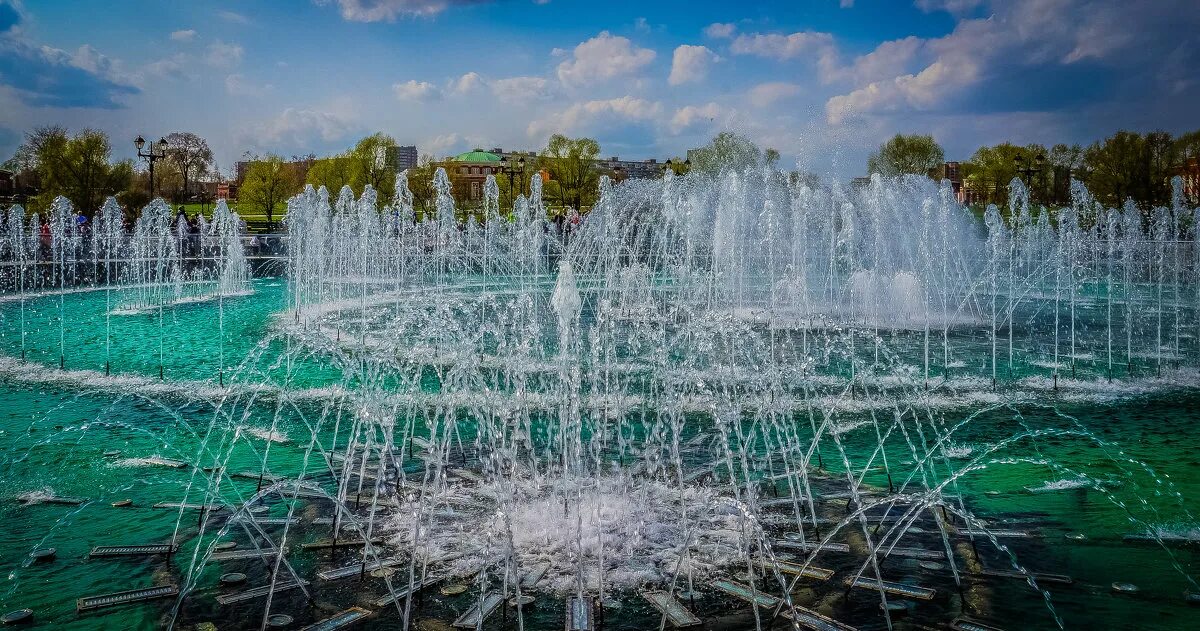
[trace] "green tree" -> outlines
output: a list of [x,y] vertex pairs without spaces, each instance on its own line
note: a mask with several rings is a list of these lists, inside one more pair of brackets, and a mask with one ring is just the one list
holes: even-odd
[[[166,159],[178,172],[182,186],[175,196],[177,201],[185,201],[197,193],[193,189],[195,183],[207,175],[213,162],[213,154],[205,139],[192,132],[173,132],[165,137],[167,144]],[[162,186],[161,190],[170,190]]]
[[396,167],[389,159],[389,154],[397,145],[395,139],[382,133],[376,133],[361,140],[348,152],[350,184],[355,193],[361,195],[364,186],[369,184],[379,193],[380,199],[390,199],[394,194],[394,182],[396,174]]
[[600,153],[600,145],[596,140],[589,138],[572,139],[556,133],[550,139],[546,148],[541,152],[538,162],[540,167],[549,174],[549,180],[544,189],[546,196],[565,206],[571,206],[580,210],[593,204],[598,193],[599,171],[595,166]]
[[89,216],[93,215],[107,197],[124,191],[128,188],[134,173],[132,161],[111,162],[111,145],[106,134],[98,130],[84,129],[72,136],[61,126],[37,127],[30,132],[14,158],[37,173],[40,191],[33,204],[34,209],[45,209],[55,197],[62,195],[69,199],[78,211]]
[[1178,160],[1181,162],[1186,159],[1200,157],[1200,130],[1197,130],[1181,134],[1175,141],[1175,152]]
[[1057,206],[1064,206],[1070,202],[1070,181],[1078,175],[1082,175],[1083,163],[1083,149],[1079,144],[1068,145],[1060,143],[1053,146],[1046,155],[1045,163],[1047,184],[1046,189],[1045,203]]
[[[981,194],[983,204],[995,204],[1005,210],[1008,206],[1008,187],[1012,180],[1019,176],[1028,183],[1034,203],[1048,203],[1049,177],[1045,162],[1046,151],[1043,146],[1034,143],[1024,147],[1007,143],[977,149],[968,162],[962,165],[964,180],[971,190]],[[1017,172],[1020,165],[1042,169],[1035,173],[1024,175]],[[1038,167],[1038,155],[1043,157],[1042,166]]]
[[239,191],[239,203],[261,212],[266,216],[268,224],[273,224],[273,214],[276,207],[298,192],[301,187],[301,180],[297,171],[293,165],[284,162],[282,158],[270,153],[266,157],[252,160],[249,165]]
[[[705,146],[688,152],[688,156],[691,161],[691,169],[710,175],[715,175],[726,169],[741,170],[763,164],[765,152],[747,137],[730,132],[721,132]],[[778,159],[778,152],[769,148],[765,154]]]
[[344,153],[333,156],[314,160],[307,173],[306,182],[316,187],[325,186],[331,196],[336,196],[344,185],[352,185],[352,159],[348,153]]
[[867,169],[869,174],[878,174],[889,177],[905,175],[919,175],[938,176],[945,161],[943,148],[934,140],[933,135],[911,135],[897,134],[885,143],[868,158]]
[[420,155],[417,166],[407,170],[407,178],[410,191],[413,195],[414,210],[419,221],[427,214],[432,214],[435,208],[435,199],[436,195],[433,185],[434,175],[439,164],[435,163],[431,154]]

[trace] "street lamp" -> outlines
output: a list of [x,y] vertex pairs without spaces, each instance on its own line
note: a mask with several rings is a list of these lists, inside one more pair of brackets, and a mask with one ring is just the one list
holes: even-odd
[[[522,156],[517,160],[515,165],[509,162],[508,156],[501,157],[501,174],[508,174],[510,197],[510,209],[515,202],[514,179],[519,172],[523,174],[525,166],[525,158]],[[523,191],[523,183],[522,185],[522,193]]]
[[157,160],[165,158],[168,144],[165,138],[161,138],[157,143],[152,143],[148,151],[143,152],[146,142],[144,138],[139,134],[134,141],[138,157],[146,158],[149,165],[149,178],[150,196],[152,200],[154,196],[154,165]]
[[1030,193],[1030,198],[1032,201],[1032,180],[1033,176],[1041,172],[1043,168],[1045,157],[1044,153],[1038,153],[1033,162],[1026,167],[1023,155],[1017,154],[1014,158],[1014,163],[1016,167],[1016,171],[1021,177]]

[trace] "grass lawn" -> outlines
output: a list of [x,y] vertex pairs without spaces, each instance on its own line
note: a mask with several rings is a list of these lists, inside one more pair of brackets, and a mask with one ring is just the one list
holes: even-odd
[[[258,226],[265,225],[267,221],[267,216],[257,209],[241,208],[237,202],[229,202],[230,208],[251,225],[252,230]],[[216,204],[206,204],[190,203],[192,204],[173,205],[177,210],[181,205],[188,216],[193,216],[199,213],[207,219],[211,219]],[[276,223],[281,221],[286,213],[286,205],[280,205],[273,214],[273,219]]]

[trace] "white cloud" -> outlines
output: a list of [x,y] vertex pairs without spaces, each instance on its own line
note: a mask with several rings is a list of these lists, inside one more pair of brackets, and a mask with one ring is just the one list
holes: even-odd
[[254,128],[251,137],[256,146],[270,148],[293,148],[303,150],[311,150],[311,144],[315,139],[327,142],[342,139],[352,130],[352,126],[340,116],[329,112],[288,108],[278,116]]
[[191,42],[196,36],[196,31],[191,29],[185,30],[177,30],[172,32],[169,36],[171,40],[181,42]]
[[630,40],[624,37],[611,35],[608,31],[603,31],[595,37],[581,43],[575,47],[572,58],[560,63],[557,68],[557,74],[562,83],[569,86],[581,86],[632,74],[653,61],[656,56],[655,51],[636,47]]
[[983,0],[915,0],[914,5],[921,10],[928,13],[942,11],[950,13],[954,15],[963,15],[975,9],[983,4]]
[[398,17],[415,17],[437,15],[453,5],[475,4],[480,0],[318,0],[318,4],[337,3],[342,18],[349,21],[366,22],[393,21]]
[[726,114],[726,110],[718,104],[711,102],[700,106],[689,105],[679,109],[674,113],[669,123],[670,130],[674,134],[678,134],[687,129],[705,123],[716,124],[718,118],[722,118]]
[[520,76],[491,81],[492,92],[500,101],[508,103],[518,103],[547,98],[551,95],[549,83],[545,78],[533,76]]
[[[1082,2],[1025,0],[996,4],[994,14],[981,19],[960,19],[951,34],[927,40],[912,37],[881,44],[874,52],[859,58],[847,73],[855,79],[855,89],[826,100],[826,121],[834,125],[865,115],[904,111],[926,112],[944,110],[957,99],[969,97],[973,88],[1003,80],[1011,91],[1021,84],[1023,74],[1053,72],[1085,60],[1109,65],[1125,63],[1135,47],[1154,48],[1159,44],[1138,34],[1163,30],[1163,24],[1182,18],[1168,9],[1152,10],[1120,1],[1086,8]],[[929,10],[968,11],[979,3],[943,0],[918,2],[919,7]]]
[[767,107],[783,99],[798,95],[801,90],[800,86],[796,84],[784,82],[768,82],[756,86],[749,91],[748,98],[751,103],[758,107]]
[[182,53],[176,54],[150,63],[143,67],[142,74],[154,77],[180,79],[189,77],[189,71],[193,69],[193,65],[191,61],[191,57]]
[[788,60],[803,56],[824,54],[834,44],[831,33],[808,31],[785,34],[746,34],[738,36],[732,43],[730,49],[734,54],[751,55],[779,60]]
[[394,84],[392,88],[397,98],[401,100],[424,102],[435,100],[441,97],[441,91],[431,83],[422,81],[410,80],[406,82]]
[[840,8],[853,8],[855,0],[840,0],[839,4]]
[[247,81],[246,76],[239,74],[229,74],[225,80],[225,85],[227,93],[232,96],[253,97],[261,96],[273,90],[273,85],[269,84],[258,84]]
[[704,29],[705,36],[715,39],[727,39],[733,36],[737,28],[734,23],[712,23]]
[[634,22],[634,28],[637,32],[642,33],[649,33],[652,29],[650,25],[645,17],[637,17]]
[[218,40],[208,47],[206,58],[207,63],[215,67],[224,68],[232,67],[240,63],[244,50],[240,45],[223,42]]
[[250,20],[245,16],[237,12],[226,10],[222,10],[217,13],[218,17],[228,22],[239,24],[248,24]]
[[464,74],[459,78],[453,81],[451,85],[450,92],[457,94],[466,94],[482,87],[486,84],[482,76],[477,73],[472,71]]
[[851,65],[843,67],[834,63],[822,64],[822,78],[826,83],[842,80],[852,80],[857,86],[892,77],[909,72],[910,67],[924,49],[926,41],[913,35],[902,39],[881,42],[872,52],[857,57]]
[[950,95],[956,93],[965,86],[975,83],[979,76],[979,68],[966,60],[938,60],[918,73],[902,75],[893,79],[874,82],[846,94],[832,97],[826,103],[826,119],[829,124],[837,125],[859,114],[889,112],[909,109],[920,111],[932,109]]
[[420,144],[420,148],[422,152],[430,154],[436,157],[447,155],[457,149],[463,147],[464,141],[456,131],[448,134],[439,135]]
[[591,131],[612,123],[633,122],[649,122],[658,117],[662,109],[661,103],[630,96],[624,96],[618,98],[575,103],[563,111],[544,119],[535,120],[529,124],[528,131],[531,136],[541,136],[557,132],[574,133]]
[[719,61],[719,57],[705,46],[681,45],[674,50],[672,68],[667,82],[671,85],[679,85],[685,83],[703,81],[707,76],[710,64]]
[[[120,62],[106,56],[90,45],[86,44],[79,47],[69,58],[70,65],[118,84],[131,85],[141,85],[140,77],[126,72]],[[43,45],[42,51],[49,56],[51,51],[59,53],[63,52]]]

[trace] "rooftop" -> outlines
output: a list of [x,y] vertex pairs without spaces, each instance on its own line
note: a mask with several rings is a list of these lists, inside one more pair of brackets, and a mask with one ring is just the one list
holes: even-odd
[[499,162],[502,158],[497,154],[480,149],[476,149],[456,156],[451,160],[458,162]]

